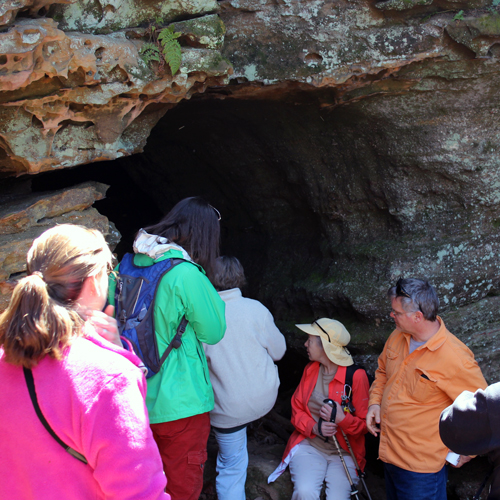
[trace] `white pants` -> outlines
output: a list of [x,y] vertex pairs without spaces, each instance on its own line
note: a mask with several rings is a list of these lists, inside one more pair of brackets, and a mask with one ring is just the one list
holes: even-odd
[[232,433],[222,433],[214,429],[214,433],[219,446],[219,450],[216,465],[216,470],[218,474],[216,478],[216,489],[218,500],[245,500],[245,485],[248,463],[247,440],[247,427]]
[[[306,440],[298,444],[298,448],[289,464],[291,476],[294,486],[294,491],[292,496],[292,500],[319,500],[322,486],[324,481],[326,481],[326,496],[327,500],[349,500],[351,497],[351,488],[344,468],[338,455],[328,455],[318,450],[314,447]],[[344,459],[348,468],[352,480],[356,486],[358,481],[354,463],[349,453],[342,451]]]

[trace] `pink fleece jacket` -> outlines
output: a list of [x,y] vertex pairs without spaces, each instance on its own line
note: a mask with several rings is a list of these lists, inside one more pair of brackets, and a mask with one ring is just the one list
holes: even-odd
[[0,499],[14,500],[170,500],[170,496],[164,492],[166,482],[159,453],[150,429],[145,404],[146,382],[138,366],[140,360],[133,354],[117,347],[101,338],[96,333],[90,332],[85,337],[77,338],[66,351],[63,360],[57,361],[47,356],[32,370],[40,409],[55,432],[64,442],[84,455],[88,461],[86,465],[68,454],[49,434],[38,419],[29,396],[22,368],[5,363],[3,349],[0,352]]

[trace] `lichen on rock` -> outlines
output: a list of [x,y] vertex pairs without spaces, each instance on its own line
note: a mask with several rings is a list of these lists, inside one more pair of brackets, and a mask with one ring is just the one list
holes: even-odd
[[60,27],[66,31],[78,31],[86,33],[108,33],[122,29],[138,26],[158,18],[164,23],[170,22],[182,17],[197,17],[215,12],[219,9],[216,0],[171,0],[167,2],[160,0],[77,0],[68,5],[58,5],[51,8],[50,15],[60,20]]

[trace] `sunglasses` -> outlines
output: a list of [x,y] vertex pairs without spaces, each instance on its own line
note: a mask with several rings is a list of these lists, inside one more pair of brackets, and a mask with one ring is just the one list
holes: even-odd
[[396,286],[396,296],[399,297],[404,297],[408,298],[418,305],[420,312],[424,313],[423,312],[422,309],[418,301],[414,300],[410,294],[406,291],[402,283],[403,279],[401,278],[397,281]]

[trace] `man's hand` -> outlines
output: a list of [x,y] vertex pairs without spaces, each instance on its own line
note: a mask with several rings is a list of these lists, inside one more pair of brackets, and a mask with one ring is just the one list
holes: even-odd
[[456,465],[450,464],[451,466],[455,468],[459,468],[463,465],[471,460],[474,457],[461,455],[460,456],[458,463]]
[[371,405],[368,410],[366,417],[366,422],[368,431],[376,437],[380,431],[380,424],[381,420],[380,415],[380,405]]

